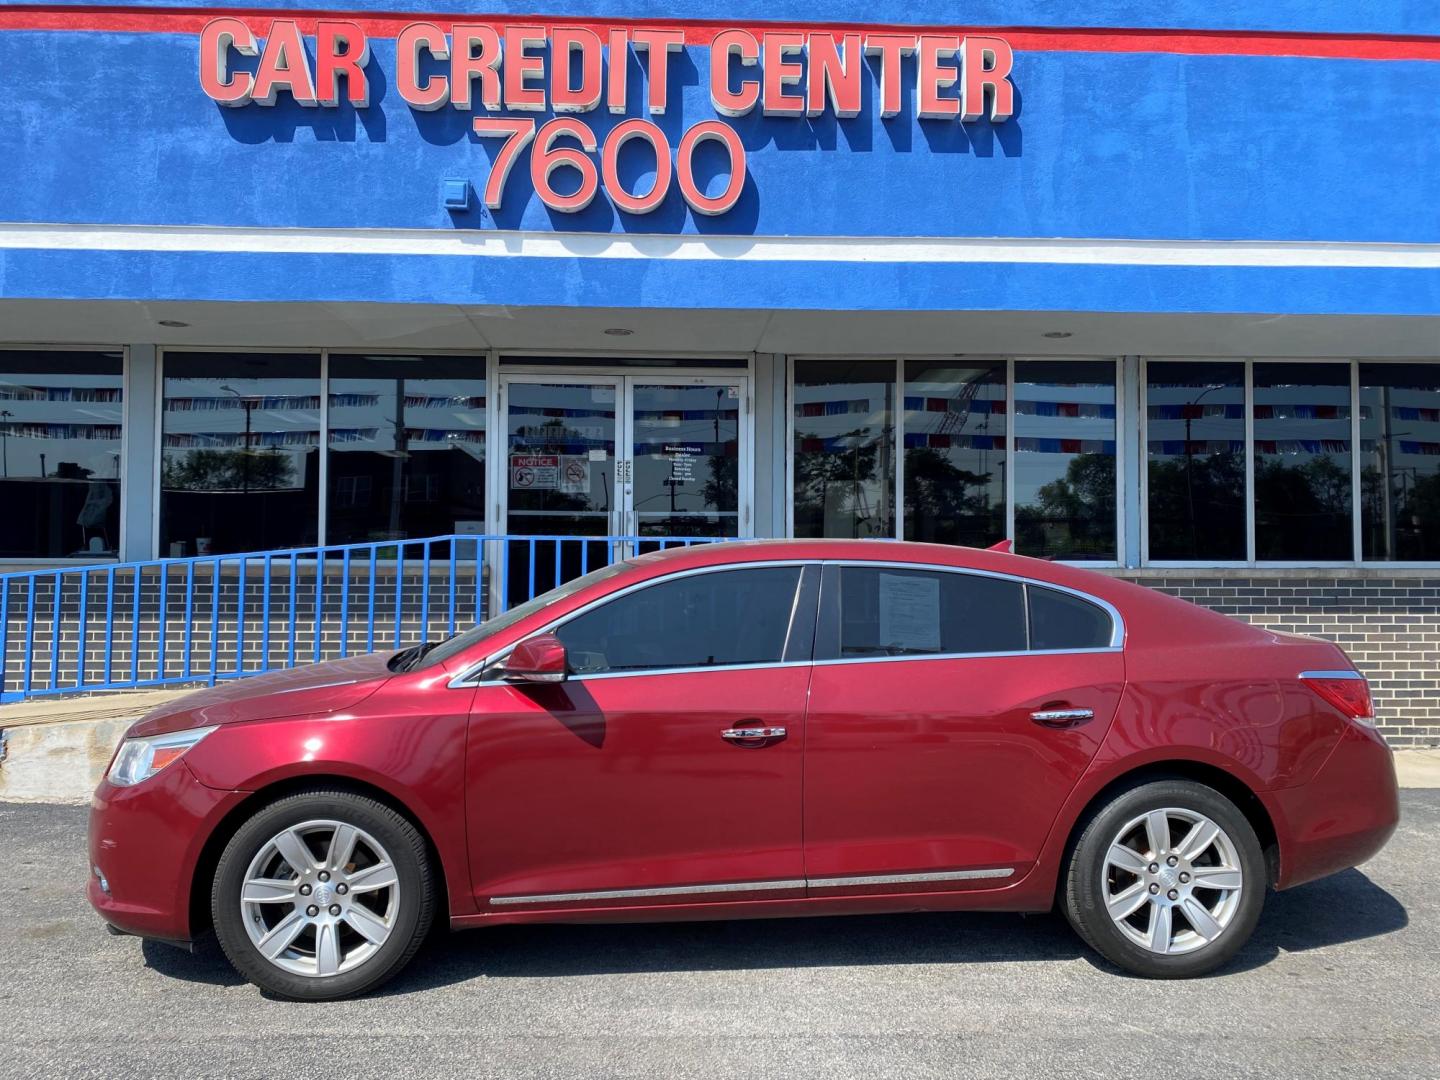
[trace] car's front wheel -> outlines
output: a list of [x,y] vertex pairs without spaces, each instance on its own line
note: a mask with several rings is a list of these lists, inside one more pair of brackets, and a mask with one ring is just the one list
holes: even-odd
[[217,937],[232,965],[251,982],[277,995],[297,1000],[327,1000],[365,993],[393,976],[411,959],[429,930],[433,906],[433,888],[424,839],[405,817],[376,800],[346,791],[304,793],[285,797],[261,809],[238,829],[219,859],[212,891],[212,915]]
[[1065,909],[1072,926],[1091,947],[1118,966],[1146,977],[1175,978],[1200,975],[1227,963],[1250,937],[1262,908],[1267,884],[1266,865],[1257,834],[1243,813],[1226,797],[1206,785],[1178,779],[1150,782],[1119,794],[1089,820],[1073,848],[1065,881]]

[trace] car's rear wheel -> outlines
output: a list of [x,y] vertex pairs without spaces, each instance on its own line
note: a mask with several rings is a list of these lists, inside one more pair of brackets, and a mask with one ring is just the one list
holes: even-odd
[[1161,780],[1135,787],[1116,796],[1088,821],[1072,850],[1065,882],[1065,909],[1070,922],[1089,946],[1125,970],[1148,977],[1177,978],[1199,975],[1225,965],[1250,937],[1262,908],[1267,884],[1265,861],[1258,838],[1244,814],[1222,794],[1202,784],[1181,780]]
[[212,915],[217,936],[229,960],[249,981],[277,995],[298,1000],[328,1000],[368,992],[394,975],[412,958],[429,929],[433,911],[433,890],[424,839],[406,818],[378,801],[349,792],[311,792],[285,797],[260,810],[240,827],[221,854],[212,888]]

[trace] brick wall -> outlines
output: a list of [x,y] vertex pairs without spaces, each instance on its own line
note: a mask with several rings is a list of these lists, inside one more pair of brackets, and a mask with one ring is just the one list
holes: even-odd
[[1401,571],[1339,571],[1237,570],[1204,572],[1169,570],[1124,572],[1123,577],[1265,628],[1326,638],[1341,646],[1370,681],[1381,729],[1394,747],[1440,746],[1440,575],[1407,574]]

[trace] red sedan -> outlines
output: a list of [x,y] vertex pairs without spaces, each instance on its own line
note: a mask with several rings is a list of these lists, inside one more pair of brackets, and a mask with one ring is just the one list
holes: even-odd
[[517,922],[698,919],[907,911],[1063,910],[1083,939],[1120,968],[1152,977],[1191,976],[1225,964],[1253,932],[1268,887],[1288,888],[1368,860],[1396,828],[1399,806],[1391,752],[1375,729],[1367,683],[1335,644],[1260,629],[1106,576],[998,552],[899,543],[793,541],[713,545],[641,557],[592,573],[443,643],[263,676],[199,692],[151,713],[130,729],[92,802],[90,901],[116,931],[187,943],[212,928],[236,969],[283,997],[324,1000],[367,991],[403,968],[436,918],[456,929]]

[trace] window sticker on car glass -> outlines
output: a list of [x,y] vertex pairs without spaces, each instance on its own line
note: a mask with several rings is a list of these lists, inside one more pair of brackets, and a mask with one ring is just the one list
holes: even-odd
[[884,648],[903,651],[940,652],[939,580],[930,575],[892,574],[881,572],[879,576],[879,595],[878,602],[880,635],[879,644]]

